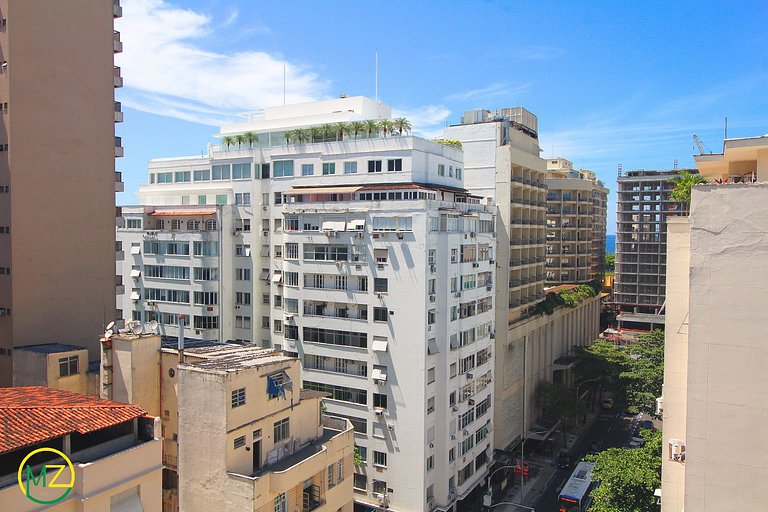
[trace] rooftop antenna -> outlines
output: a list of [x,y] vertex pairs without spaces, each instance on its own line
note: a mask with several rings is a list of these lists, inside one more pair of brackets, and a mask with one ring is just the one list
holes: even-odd
[[378,49],[376,49],[375,56],[375,99],[378,103]]
[[726,115],[724,122],[724,139],[725,141],[728,137],[728,120]]
[[128,326],[131,332],[135,335],[139,335],[141,334],[143,330],[141,322],[137,320],[132,320],[134,321],[129,322]]

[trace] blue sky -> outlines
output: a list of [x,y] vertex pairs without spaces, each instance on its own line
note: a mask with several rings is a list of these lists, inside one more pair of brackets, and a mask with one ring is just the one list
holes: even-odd
[[[374,96],[374,53],[379,50],[379,97],[413,122],[417,135],[439,136],[445,123],[458,123],[464,110],[522,106],[538,115],[542,157],[563,156],[578,166],[595,170],[611,189],[615,188],[616,168],[671,168],[676,158],[680,167],[693,166],[693,132],[714,152],[722,150],[723,118],[728,117],[729,137],[757,136],[768,132],[768,1],[690,2],[543,1],[379,2],[308,1],[262,2],[241,0],[122,0],[125,15],[116,24],[121,33],[125,51],[115,59],[122,68],[126,86],[116,93],[127,115],[117,131],[123,138],[126,156],[117,162],[127,188],[118,198],[118,204],[134,204],[138,186],[146,181],[146,163],[151,158],[201,154],[221,121],[236,120],[236,113],[283,103],[283,67],[287,70],[288,103],[335,97],[340,93]],[[615,230],[615,198],[610,197],[609,233]]]

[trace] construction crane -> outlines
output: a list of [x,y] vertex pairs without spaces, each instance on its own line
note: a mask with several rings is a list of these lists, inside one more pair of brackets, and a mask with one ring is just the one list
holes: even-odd
[[693,134],[693,138],[696,145],[698,149],[700,155],[707,154],[711,154],[712,152],[707,149],[707,151],[705,151],[705,147],[701,141],[696,134]]

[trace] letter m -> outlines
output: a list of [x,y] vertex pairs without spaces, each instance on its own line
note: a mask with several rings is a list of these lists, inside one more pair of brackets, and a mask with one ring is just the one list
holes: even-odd
[[25,475],[27,496],[31,496],[31,490],[30,479],[36,487],[38,486],[41,478],[42,478],[42,486],[47,488],[47,477],[46,472],[47,470],[45,464],[42,468],[37,478],[35,476],[32,470],[30,465],[27,465]]

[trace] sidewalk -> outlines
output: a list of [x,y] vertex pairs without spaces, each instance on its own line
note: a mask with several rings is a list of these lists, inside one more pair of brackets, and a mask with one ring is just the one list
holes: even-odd
[[[530,508],[534,507],[557,471],[556,458],[537,455],[533,455],[524,459],[532,467],[537,467],[541,469],[534,475],[527,479],[524,488],[517,482],[501,501],[520,504]],[[567,435],[566,444],[568,450],[572,451],[574,447],[584,432],[590,428],[599,414],[592,413],[584,425],[576,427],[575,431]],[[519,512],[525,509],[511,505],[502,505],[494,509],[495,511],[512,512]]]

